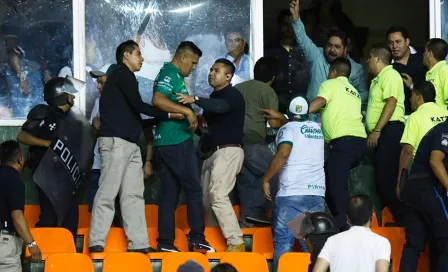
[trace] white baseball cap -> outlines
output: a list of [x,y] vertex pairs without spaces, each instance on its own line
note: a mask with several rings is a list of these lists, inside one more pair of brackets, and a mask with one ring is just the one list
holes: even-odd
[[309,103],[307,99],[305,97],[301,96],[295,96],[291,101],[289,105],[288,112],[288,116],[291,120],[295,119],[296,120],[300,120],[307,119],[309,112]]

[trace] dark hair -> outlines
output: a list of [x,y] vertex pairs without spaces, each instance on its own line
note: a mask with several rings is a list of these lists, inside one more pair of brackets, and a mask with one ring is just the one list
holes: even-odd
[[391,64],[392,60],[392,53],[389,47],[385,45],[381,44],[377,44],[379,45],[374,45],[371,50],[373,58],[374,57],[378,57],[381,61],[383,64],[387,64],[387,65]]
[[222,263],[216,266],[212,269],[211,268],[211,272],[238,272],[238,270],[232,265],[228,263]]
[[222,58],[215,60],[215,63],[220,63],[224,65],[227,70],[232,76],[232,78],[235,72],[235,67],[233,63],[227,59],[223,58]]
[[126,40],[128,41],[123,42],[117,47],[116,52],[116,62],[118,63],[122,63],[123,61],[124,53],[127,52],[131,54],[134,51],[135,47],[139,47],[139,46],[135,41],[131,40]]
[[418,94],[422,95],[423,99],[425,103],[430,102],[435,102],[436,95],[436,91],[434,86],[431,82],[427,81],[423,81],[414,87],[412,91],[413,91]]
[[373,206],[371,198],[369,196],[362,194],[353,196],[348,200],[347,205],[347,214],[350,221],[352,225],[357,226],[363,226],[371,219],[373,211]]
[[194,44],[193,42],[189,41],[182,41],[178,46],[176,50],[175,54],[179,54],[181,51],[188,50],[200,57],[202,57],[202,52],[199,48],[199,47]]
[[399,26],[393,26],[387,31],[386,35],[386,39],[388,38],[390,34],[400,32],[404,39],[408,39],[409,37],[408,31],[405,27]]
[[348,43],[348,38],[346,33],[339,30],[331,30],[327,36],[327,38],[325,44],[326,45],[332,37],[336,37],[340,38],[342,43],[344,47],[346,47]]
[[281,24],[283,20],[283,18],[287,16],[289,18],[291,15],[291,13],[289,9],[283,9],[282,12],[281,10],[277,16],[277,24]]
[[241,28],[237,26],[232,26],[234,27],[231,27],[227,29],[226,28],[225,35],[226,38],[229,33],[240,33],[241,36],[244,40],[243,34],[244,36],[244,30]]
[[16,164],[22,154],[19,143],[13,140],[9,140],[4,142],[0,145],[0,164],[3,165]]
[[448,54],[448,45],[446,41],[442,39],[438,38],[432,38],[434,39],[430,39],[425,48],[428,51],[432,52],[432,53],[437,61],[440,61],[445,60]]
[[334,69],[337,73],[338,76],[343,76],[349,78],[349,77],[351,73],[351,64],[349,60],[347,58],[343,57],[337,57],[330,65],[330,69]]
[[257,80],[261,81],[266,83],[272,80],[275,75],[276,77],[278,70],[278,66],[277,59],[273,57],[261,57],[256,63],[254,67],[254,79]]

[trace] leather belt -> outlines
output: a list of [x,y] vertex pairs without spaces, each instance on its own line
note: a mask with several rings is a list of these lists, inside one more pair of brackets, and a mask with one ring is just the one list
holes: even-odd
[[0,230],[0,234],[15,236],[18,236],[16,232],[6,231],[8,230],[2,229]]
[[367,140],[366,139],[366,138],[359,137],[355,136],[341,136],[343,137],[336,138],[332,140],[331,140],[329,144],[332,145],[337,143],[338,142],[346,140],[359,139]]
[[215,147],[213,150],[217,150],[229,147],[241,147],[241,145],[239,144],[226,144],[224,145],[220,145]]

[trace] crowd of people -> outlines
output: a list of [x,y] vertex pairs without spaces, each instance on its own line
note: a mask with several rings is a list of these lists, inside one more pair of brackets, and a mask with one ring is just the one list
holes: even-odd
[[[89,128],[98,140],[92,148],[93,162],[88,194],[91,223],[88,234],[89,252],[103,252],[111,225],[124,227],[130,252],[179,252],[175,245],[175,211],[182,188],[187,206],[190,250],[203,253],[216,251],[205,238],[205,213],[208,227],[219,227],[227,243],[227,252],[245,252],[242,228],[271,225],[274,243],[274,272],[282,255],[293,250],[295,238],[299,238],[301,251],[312,253],[310,271],[389,271],[390,242],[370,231],[373,213],[372,199],[365,195],[350,196],[349,185],[350,171],[359,165],[369,149],[373,151],[376,182],[381,203],[391,209],[396,225],[405,229],[406,243],[403,250],[400,271],[416,271],[419,257],[428,242],[431,254],[431,271],[448,271],[448,214],[447,209],[448,167],[448,109],[448,43],[442,39],[432,38],[424,45],[424,52],[418,52],[411,46],[407,31],[404,27],[391,27],[386,35],[387,45],[376,45],[371,48],[367,62],[371,82],[369,87],[361,65],[347,54],[348,36],[344,31],[330,31],[320,48],[309,38],[301,19],[299,1],[293,0],[277,19],[282,28],[282,47],[271,50],[255,63],[252,80],[246,68],[250,60],[243,50],[245,43],[236,32],[229,32],[226,42],[231,49],[226,57],[217,59],[209,70],[208,83],[213,90],[209,97],[191,95],[185,80],[194,71],[202,56],[202,50],[191,41],[181,41],[170,62],[164,64],[154,81],[152,105],[143,102],[135,73],[142,68],[143,58],[138,43],[129,39],[116,48],[116,63],[88,74],[96,80],[100,96],[93,106]],[[25,162],[18,142],[30,146],[29,166],[35,174],[48,152],[56,150],[63,127],[84,124],[75,118],[68,118],[78,87],[70,78],[56,77],[46,81],[43,99],[47,102],[31,109],[16,141],[7,141],[1,144],[0,184],[5,190],[0,191],[0,224],[2,266],[9,271],[19,271],[22,240],[27,245],[34,261],[39,261],[41,253],[28,228],[24,217],[25,191],[19,176]],[[36,227],[65,227],[76,237],[78,222],[78,203],[74,196],[73,172],[67,163],[69,174],[56,186],[37,186],[41,213]],[[161,188],[158,215],[158,248],[150,248],[145,219],[144,179],[152,175],[153,167],[160,174]],[[235,187],[238,192],[241,209],[239,222],[228,196]],[[276,151],[272,153],[267,143],[267,125],[278,130],[275,141]],[[146,156],[143,162],[139,141],[143,133],[146,141]],[[58,190],[73,192],[70,198],[57,199]],[[290,61],[294,63],[295,79],[291,78]],[[299,218],[304,219],[296,228],[290,224]],[[194,133],[201,137],[198,146],[193,141]],[[74,164],[83,159],[74,152]],[[294,94],[290,88],[307,88]],[[54,207],[62,202],[63,213]],[[272,218],[266,215],[272,205]],[[201,109],[201,114],[196,113],[193,106]],[[198,172],[198,159],[203,162]],[[307,70],[300,76],[303,66]]]

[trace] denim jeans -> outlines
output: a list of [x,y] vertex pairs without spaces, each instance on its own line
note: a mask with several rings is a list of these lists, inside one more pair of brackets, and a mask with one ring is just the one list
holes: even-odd
[[[278,196],[276,199],[275,205],[272,216],[272,231],[274,243],[274,272],[277,271],[278,261],[281,255],[292,250],[295,238],[292,233],[288,228],[287,223],[303,213],[308,212],[325,212],[325,202],[324,197],[311,195],[300,195],[298,196]],[[303,252],[309,252],[304,241],[305,240],[300,240],[300,245]]]

